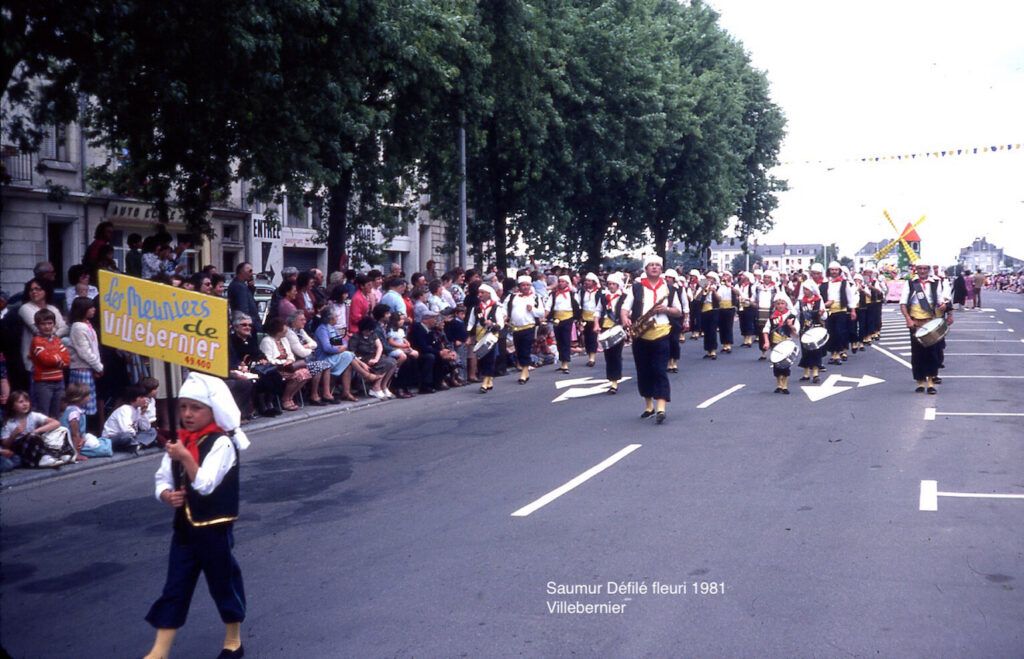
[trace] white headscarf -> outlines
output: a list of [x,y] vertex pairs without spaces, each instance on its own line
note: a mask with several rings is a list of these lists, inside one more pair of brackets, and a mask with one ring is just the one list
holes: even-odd
[[225,382],[220,378],[195,372],[191,372],[179,389],[178,398],[185,398],[199,402],[211,408],[215,423],[232,438],[240,451],[249,448],[250,442],[245,434],[240,428],[241,413]]

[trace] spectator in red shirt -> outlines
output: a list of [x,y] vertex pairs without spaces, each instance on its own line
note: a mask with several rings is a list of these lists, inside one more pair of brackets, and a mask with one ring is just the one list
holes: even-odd
[[59,417],[61,412],[60,404],[64,393],[64,380],[63,369],[70,365],[70,355],[68,349],[55,334],[56,315],[49,309],[44,308],[36,312],[34,320],[39,334],[31,339],[30,356],[33,366],[33,379],[31,387],[31,401],[34,409],[53,418]]
[[360,275],[355,278],[355,282],[357,289],[352,299],[349,311],[349,330],[352,335],[359,332],[358,328],[360,320],[369,316],[374,303],[371,301],[372,291],[374,284],[367,276]]

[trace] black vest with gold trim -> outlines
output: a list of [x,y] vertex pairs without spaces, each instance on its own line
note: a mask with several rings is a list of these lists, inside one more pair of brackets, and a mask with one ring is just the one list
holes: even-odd
[[[235,464],[227,473],[219,485],[208,495],[204,496],[195,491],[179,463],[174,463],[174,478],[176,489],[185,484],[186,500],[184,506],[175,510],[175,528],[192,527],[203,527],[231,523],[237,519],[239,511],[239,470],[240,460],[239,451],[232,440],[232,448],[235,452]],[[219,438],[226,435],[220,433],[206,435],[198,441],[199,455],[200,466]]]

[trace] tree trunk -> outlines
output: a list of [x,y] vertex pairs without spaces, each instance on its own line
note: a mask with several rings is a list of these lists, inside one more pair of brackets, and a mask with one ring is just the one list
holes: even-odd
[[662,260],[666,269],[670,266],[667,261],[666,247],[667,243],[667,230],[666,223],[659,221],[655,221],[652,231],[656,253]]
[[345,269],[351,267],[346,250],[349,236],[348,215],[349,203],[352,187],[352,169],[346,169],[337,183],[329,189],[328,212],[328,272]]
[[507,220],[503,205],[498,204],[495,209],[494,225],[495,229],[495,254],[496,264],[503,278],[508,265],[507,250]]
[[603,255],[603,246],[605,230],[605,224],[595,218],[590,223],[590,228],[591,232],[588,238],[586,268],[596,273],[600,269],[600,265]]

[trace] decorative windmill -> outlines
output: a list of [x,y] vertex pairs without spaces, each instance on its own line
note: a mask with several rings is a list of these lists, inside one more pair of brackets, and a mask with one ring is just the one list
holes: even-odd
[[883,214],[888,222],[897,233],[897,238],[886,245],[875,253],[874,260],[878,261],[882,259],[897,245],[901,247],[909,265],[916,263],[920,258],[910,243],[913,242],[920,244],[920,238],[915,229],[924,222],[926,217],[922,216],[914,223],[908,223],[901,233],[897,227],[887,210],[883,210]]

